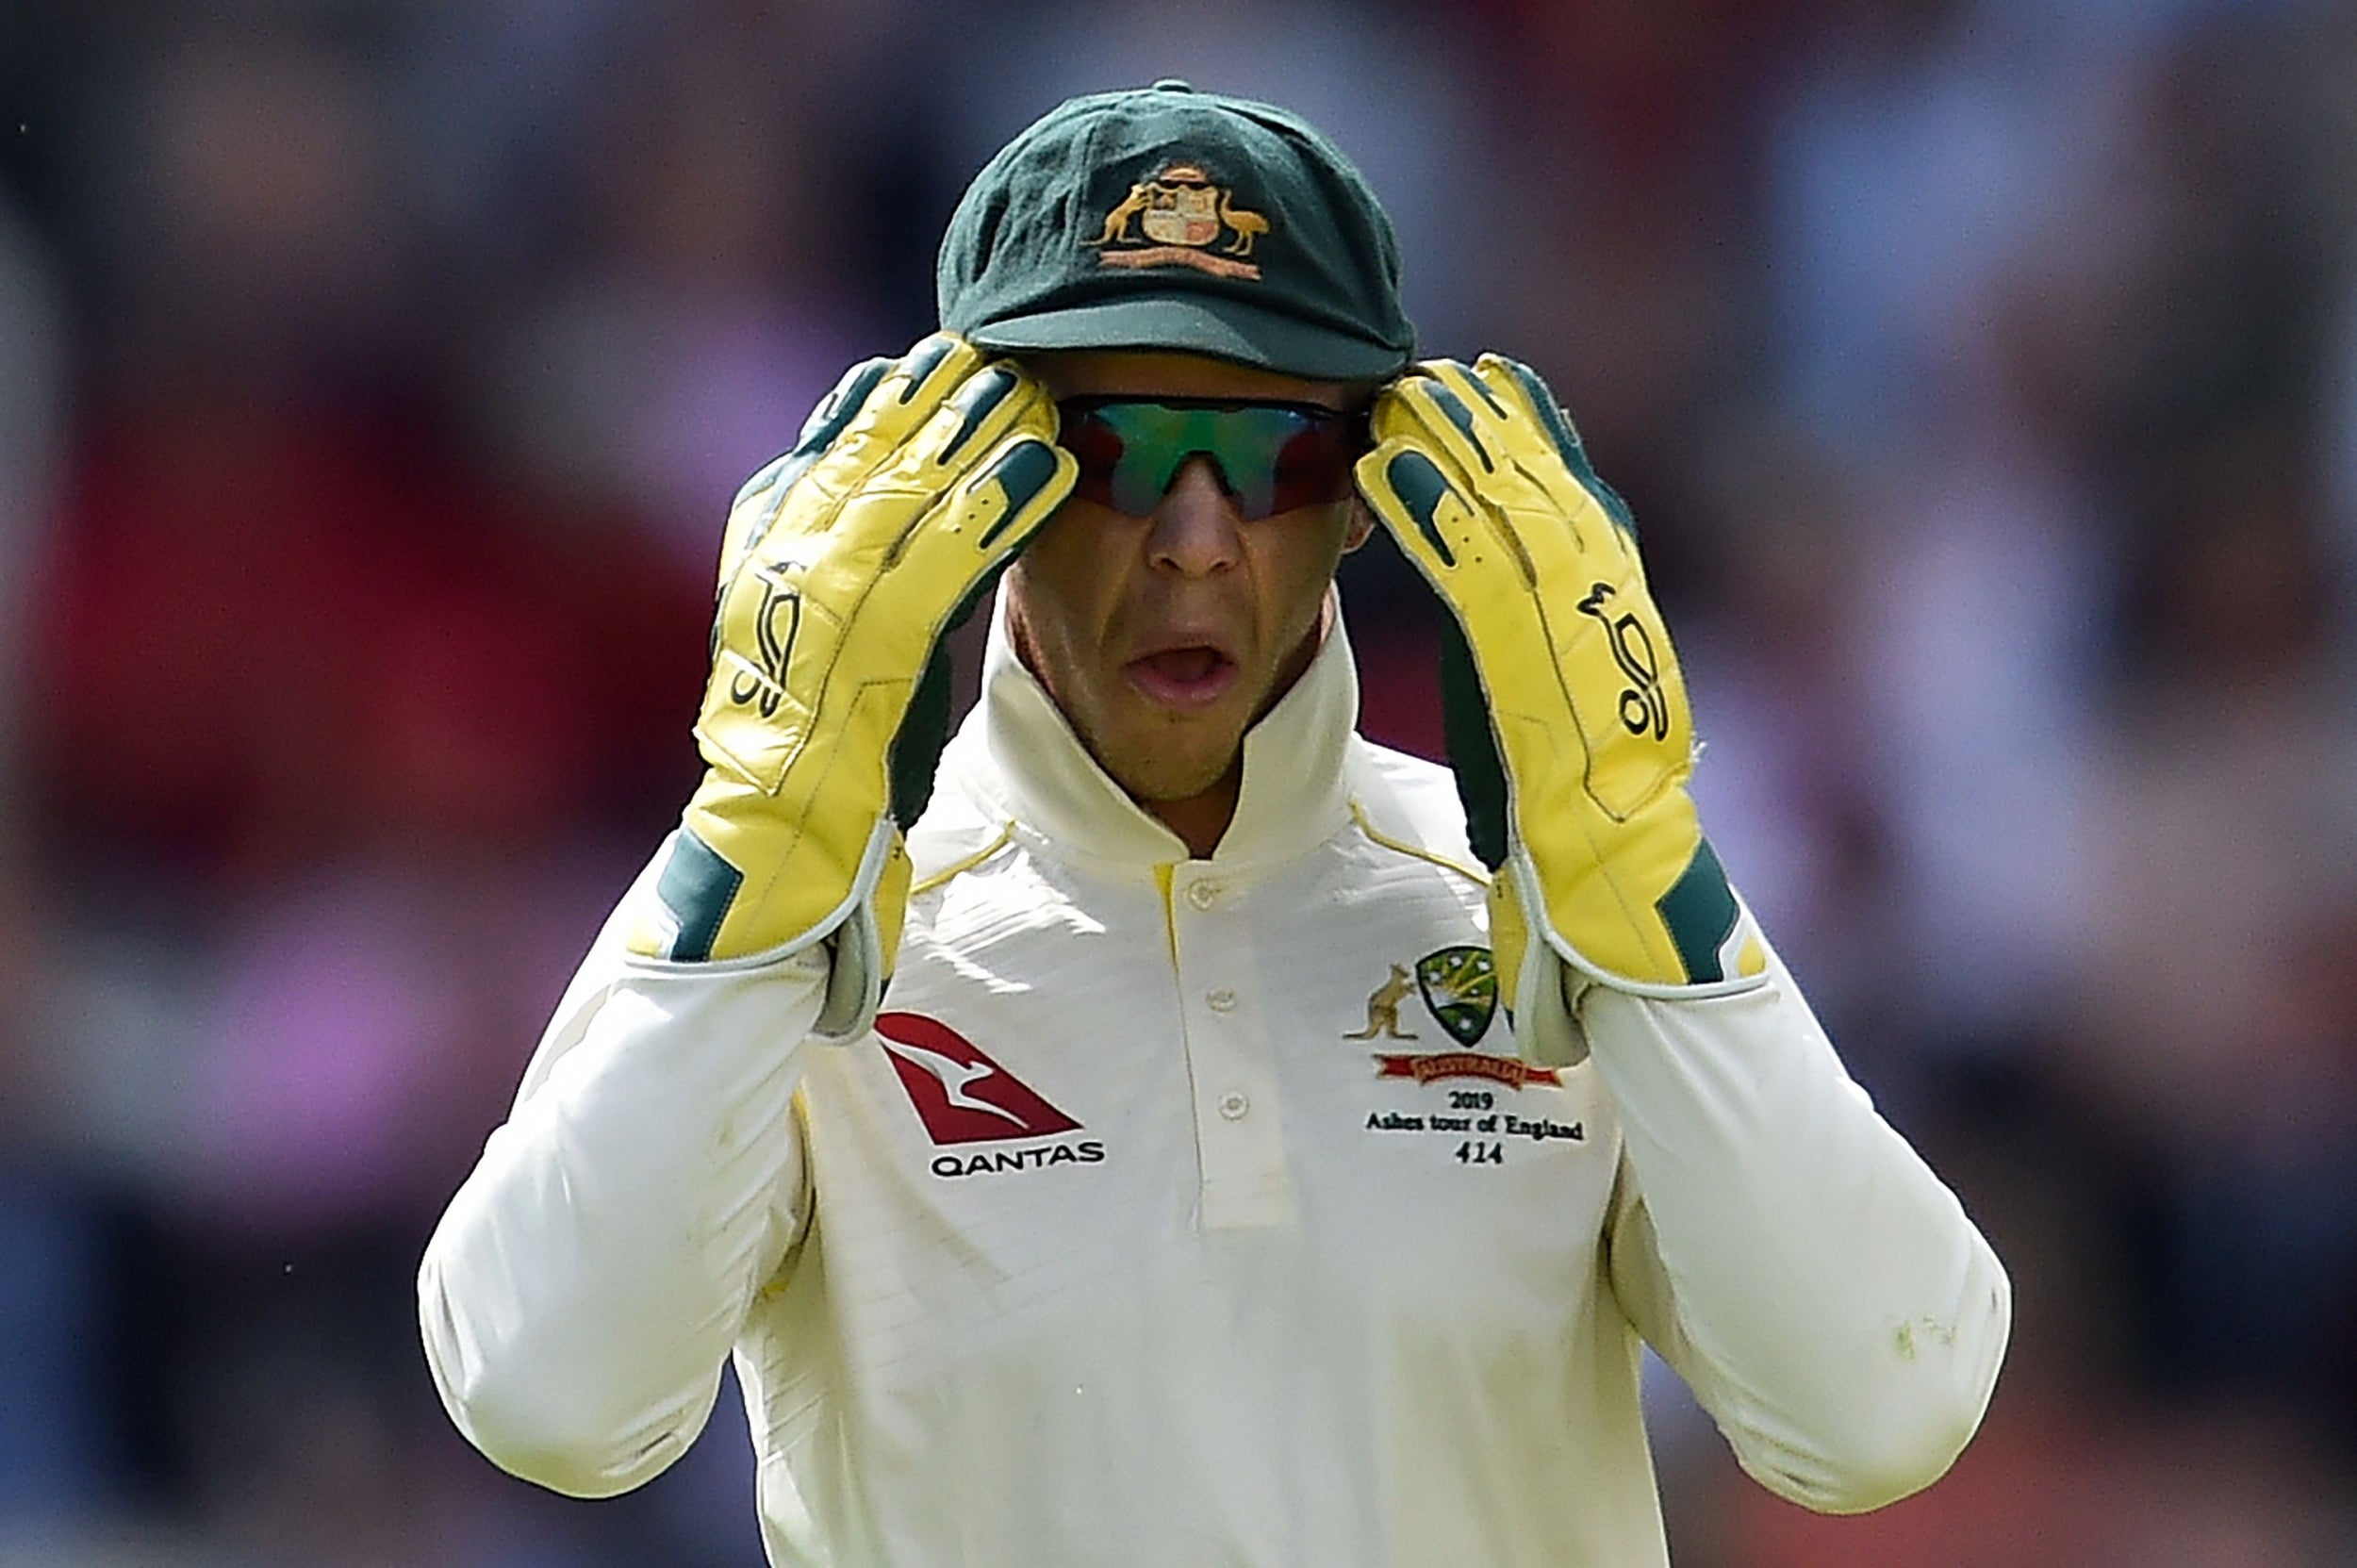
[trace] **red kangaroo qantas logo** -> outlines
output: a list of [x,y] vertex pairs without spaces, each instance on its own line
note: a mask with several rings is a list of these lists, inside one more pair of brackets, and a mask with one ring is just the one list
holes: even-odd
[[971,1043],[938,1020],[913,1013],[888,1012],[878,1015],[874,1027],[884,1042],[886,1053],[934,1144],[948,1145],[1055,1135],[1079,1131],[1081,1126],[1017,1080]]

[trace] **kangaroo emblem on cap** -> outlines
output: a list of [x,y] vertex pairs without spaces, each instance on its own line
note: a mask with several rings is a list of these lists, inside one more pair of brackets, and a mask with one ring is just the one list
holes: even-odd
[[1127,195],[1108,213],[1100,235],[1088,244],[1100,248],[1100,264],[1135,268],[1169,264],[1190,266],[1215,275],[1254,279],[1261,275],[1258,265],[1246,260],[1259,238],[1271,230],[1264,215],[1234,205],[1228,190],[1211,181],[1201,167],[1177,163],[1132,186]]

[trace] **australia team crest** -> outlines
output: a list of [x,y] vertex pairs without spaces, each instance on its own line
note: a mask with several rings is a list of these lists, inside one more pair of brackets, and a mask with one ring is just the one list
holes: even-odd
[[1452,946],[1429,952],[1417,961],[1414,971],[1417,986],[1431,1015],[1459,1045],[1473,1046],[1490,1028],[1497,1007],[1497,981],[1492,950],[1484,947]]
[[1368,997],[1366,1026],[1343,1035],[1351,1041],[1417,1040],[1416,1031],[1403,1027],[1400,1009],[1413,998],[1421,998],[1426,1014],[1445,1031],[1458,1048],[1413,1053],[1377,1052],[1376,1059],[1378,1078],[1409,1078],[1420,1083],[1464,1078],[1487,1080],[1517,1090],[1531,1085],[1561,1087],[1560,1069],[1532,1066],[1511,1053],[1496,1054],[1472,1049],[1490,1031],[1498,1012],[1497,976],[1492,949],[1476,945],[1453,945],[1426,953],[1411,968],[1393,963],[1390,977]]
[[1107,214],[1101,232],[1090,244],[1098,249],[1100,265],[1130,268],[1178,264],[1221,276],[1256,279],[1261,275],[1258,264],[1247,260],[1259,238],[1270,231],[1270,221],[1262,214],[1236,205],[1228,189],[1215,182],[1197,165],[1183,163],[1166,166],[1149,178],[1133,184],[1126,196]]

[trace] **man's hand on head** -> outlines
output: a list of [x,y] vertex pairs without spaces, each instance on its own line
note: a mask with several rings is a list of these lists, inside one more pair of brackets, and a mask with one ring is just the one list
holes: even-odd
[[1517,981],[1529,934],[1601,982],[1651,995],[1705,995],[1750,987],[1764,974],[1765,955],[1701,830],[1687,788],[1695,745],[1682,672],[1646,583],[1629,508],[1596,475],[1576,433],[1544,384],[1528,367],[1491,354],[1470,368],[1450,360],[1425,361],[1378,393],[1372,417],[1376,446],[1356,468],[1367,502],[1450,610],[1442,656],[1445,731],[1475,850],[1498,874],[1492,893],[1492,934],[1502,980]]
[[897,361],[872,360],[852,369],[813,415],[796,447],[741,491],[726,530],[710,679],[696,731],[707,767],[631,946],[643,958],[682,962],[781,958],[848,925],[871,993],[895,957],[907,878],[899,834],[923,808],[947,730],[948,682],[942,641],[1070,490],[1074,460],[1054,445],[1055,409],[1036,379],[948,334],[933,334]]

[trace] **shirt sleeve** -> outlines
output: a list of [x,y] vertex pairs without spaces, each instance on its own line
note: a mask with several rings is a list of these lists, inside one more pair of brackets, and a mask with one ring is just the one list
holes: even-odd
[[829,965],[821,949],[757,966],[651,963],[625,952],[618,914],[593,947],[539,1044],[511,1112],[448,1207],[426,1249],[418,1279],[425,1354],[446,1410],[466,1438],[506,1471],[571,1495],[606,1496],[650,1480],[693,1443],[715,1403],[721,1368],[759,1287],[783,1267],[809,1215],[810,1194],[791,1106],[799,1052],[821,1006]]
[[1700,1000],[1654,1000],[1591,985],[1578,999],[1578,1025],[1621,1115],[1625,1168],[1608,1242],[1610,1280],[1626,1314],[1709,1411],[1745,1471],[1781,1496],[1823,1512],[1862,1512],[1907,1495],[1941,1476],[1976,1429],[1992,1391],[2010,1329],[2010,1283],[1994,1253],[1950,1192],[1850,1078],[1788,972],[1771,956],[1771,984],[1740,995]]

